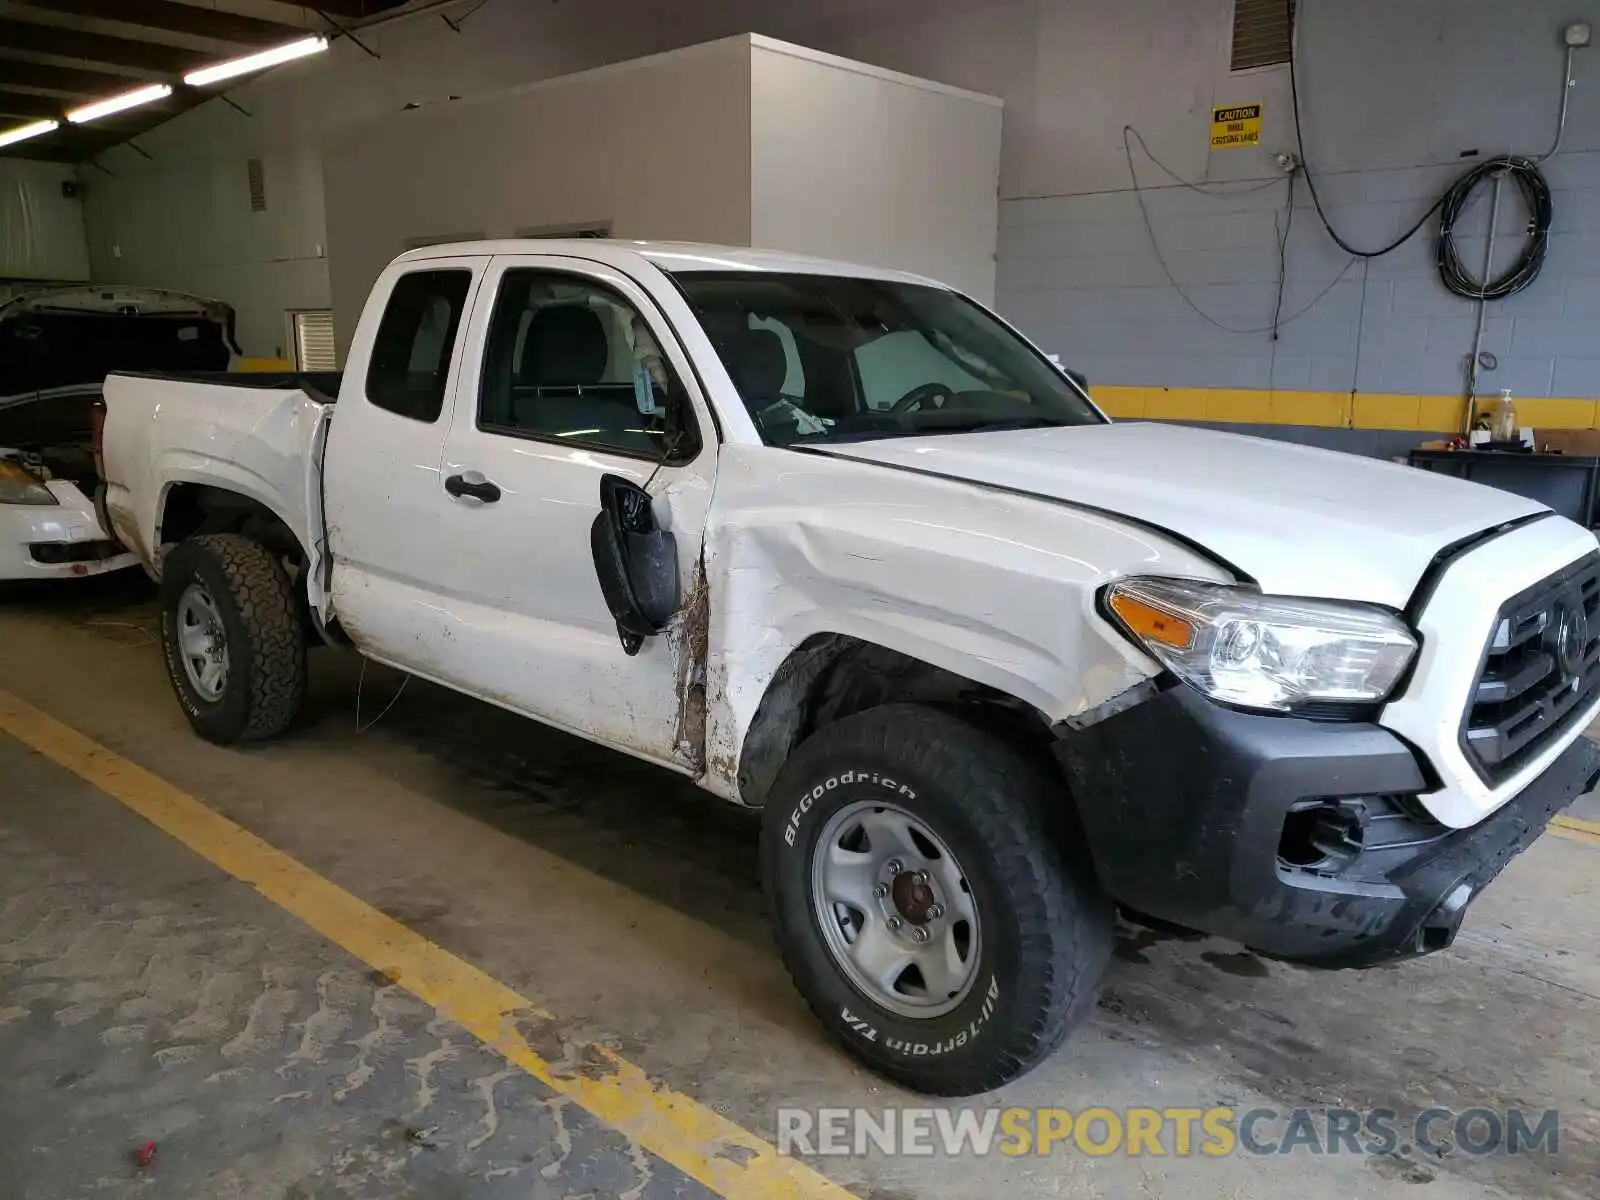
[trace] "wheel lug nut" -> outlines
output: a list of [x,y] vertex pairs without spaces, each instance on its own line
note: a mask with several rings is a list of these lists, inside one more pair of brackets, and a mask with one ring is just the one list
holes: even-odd
[[887,884],[879,883],[873,887],[873,894],[875,898],[882,899],[888,895],[889,889]]
[[913,928],[912,933],[913,938],[916,942],[921,943],[928,941],[930,935],[927,929],[919,926]]
[[929,919],[938,919],[944,915],[944,910],[943,905],[937,904],[930,905],[927,911],[927,915]]
[[918,885],[925,885],[929,883],[930,877],[927,871],[918,871],[914,876],[914,882]]
[[890,859],[886,865],[886,869],[890,875],[898,875],[903,869],[902,863],[897,859]]
[[902,920],[897,915],[889,918],[887,923],[888,927],[891,931],[899,931],[902,927]]

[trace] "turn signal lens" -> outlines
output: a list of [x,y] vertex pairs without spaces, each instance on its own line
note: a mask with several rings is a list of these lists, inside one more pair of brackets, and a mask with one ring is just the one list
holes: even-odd
[[1178,650],[1187,649],[1193,642],[1195,631],[1193,625],[1179,617],[1141,599],[1123,592],[1112,592],[1109,603],[1112,609],[1130,632],[1147,642],[1153,642]]

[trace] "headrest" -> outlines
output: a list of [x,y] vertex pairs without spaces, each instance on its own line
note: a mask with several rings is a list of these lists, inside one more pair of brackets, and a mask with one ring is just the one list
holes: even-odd
[[516,380],[524,385],[555,386],[593,385],[603,380],[609,358],[609,343],[603,322],[596,312],[584,305],[570,304],[549,307],[537,310],[528,328]]
[[735,384],[746,397],[777,398],[781,393],[788,374],[788,355],[779,333],[769,329],[743,329],[727,338],[724,345],[725,362]]

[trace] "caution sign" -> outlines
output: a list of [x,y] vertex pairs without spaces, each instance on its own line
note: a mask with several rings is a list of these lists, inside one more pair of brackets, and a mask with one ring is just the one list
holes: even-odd
[[1262,104],[1250,104],[1212,108],[1211,149],[1229,148],[1259,145],[1261,134]]

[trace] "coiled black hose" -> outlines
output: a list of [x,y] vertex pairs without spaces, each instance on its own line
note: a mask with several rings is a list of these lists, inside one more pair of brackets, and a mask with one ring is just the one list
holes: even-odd
[[[1553,213],[1552,195],[1548,184],[1534,159],[1502,155],[1477,164],[1451,185],[1439,204],[1440,220],[1436,257],[1441,280],[1451,292],[1470,299],[1501,300],[1523,291],[1539,277],[1547,256]],[[1529,217],[1524,244],[1518,258],[1493,281],[1478,277],[1463,264],[1457,244],[1455,226],[1475,190],[1503,171],[1519,186]]]

